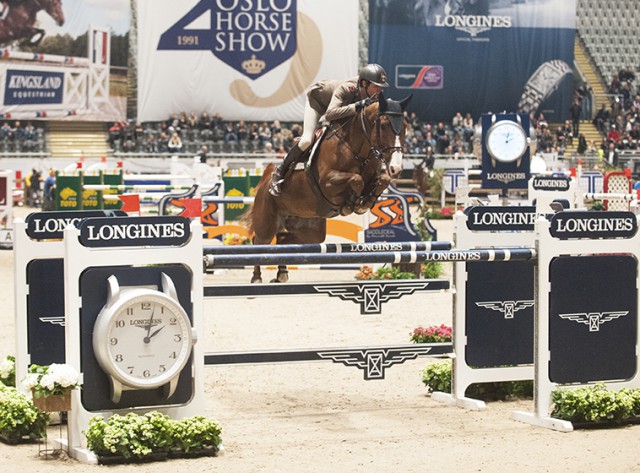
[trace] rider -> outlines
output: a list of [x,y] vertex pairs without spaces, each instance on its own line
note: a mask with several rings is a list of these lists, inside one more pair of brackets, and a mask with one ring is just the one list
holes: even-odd
[[304,153],[311,145],[315,128],[323,114],[328,122],[352,116],[370,104],[384,88],[388,87],[386,72],[379,64],[369,64],[361,69],[358,76],[343,82],[326,80],[313,85],[307,95],[304,114],[303,131],[299,141],[292,146],[283,162],[279,164],[273,172],[269,192],[274,196],[280,195],[282,185],[290,167],[303,160]]

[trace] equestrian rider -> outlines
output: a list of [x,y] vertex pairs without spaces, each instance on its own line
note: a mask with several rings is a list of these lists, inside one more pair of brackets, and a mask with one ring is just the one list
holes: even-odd
[[386,72],[379,64],[369,64],[361,69],[358,76],[343,82],[327,80],[319,82],[312,86],[307,95],[303,123],[303,132],[298,142],[292,146],[283,162],[277,166],[273,173],[269,192],[274,196],[279,196],[281,192],[281,187],[290,168],[306,159],[305,152],[312,143],[314,131],[323,115],[328,122],[353,116],[372,102],[384,88],[388,87]]

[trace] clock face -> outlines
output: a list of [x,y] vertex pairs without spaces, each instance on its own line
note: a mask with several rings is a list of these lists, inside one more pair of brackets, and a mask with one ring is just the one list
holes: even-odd
[[503,162],[512,162],[518,160],[525,152],[528,145],[526,133],[518,123],[507,120],[502,120],[491,126],[486,136],[486,146],[487,150],[492,157],[498,161]]
[[154,388],[162,385],[178,375],[188,360],[192,345],[192,331],[188,317],[180,305],[162,292],[144,289],[134,289],[127,295],[108,308],[106,316],[97,322],[94,332],[94,344],[96,355],[102,367],[123,384],[141,389]]

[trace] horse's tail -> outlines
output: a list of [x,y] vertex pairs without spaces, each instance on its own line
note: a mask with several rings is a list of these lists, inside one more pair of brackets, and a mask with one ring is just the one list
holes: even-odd
[[257,201],[267,197],[262,195],[264,192],[268,193],[268,188],[271,181],[271,176],[275,168],[275,164],[271,163],[265,169],[261,178],[256,187],[256,191],[254,203],[251,204],[248,211],[241,215],[240,220],[241,224],[250,230],[249,231],[250,236],[252,239],[256,232],[254,213]]

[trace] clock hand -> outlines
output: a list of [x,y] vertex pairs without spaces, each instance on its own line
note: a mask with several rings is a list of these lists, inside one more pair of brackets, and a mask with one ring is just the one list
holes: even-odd
[[[149,322],[149,323],[147,326],[147,334],[145,338],[146,339],[150,338],[149,337],[150,331],[153,323],[153,319],[155,311],[155,304],[150,317]],[[148,343],[147,341],[146,343]]]
[[148,338],[150,339],[154,337],[156,335],[164,328],[165,328],[165,325],[162,326],[154,331]]

